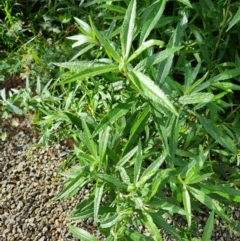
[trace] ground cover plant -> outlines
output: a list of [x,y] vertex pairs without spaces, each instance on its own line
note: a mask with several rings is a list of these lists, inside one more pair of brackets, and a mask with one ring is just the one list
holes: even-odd
[[[101,0],[97,1],[81,1],[80,6],[89,15],[75,19],[79,33],[67,38],[73,42],[74,53],[68,62],[54,61],[52,65],[60,67],[60,77],[45,84],[38,79],[35,92],[27,85],[26,90],[14,90],[7,99],[2,91],[2,110],[33,110],[36,114],[35,124],[42,133],[42,141],[47,143],[69,137],[75,141],[74,155],[63,164],[63,168],[69,166],[68,171],[61,174],[68,177],[62,191],[55,199],[71,198],[81,189],[91,184],[91,191],[89,196],[75,207],[71,219],[78,220],[94,217],[94,224],[105,237],[105,240],[163,240],[159,229],[163,229],[178,240],[211,240],[215,219],[222,219],[233,232],[240,233],[239,220],[230,220],[228,207],[236,205],[240,202],[239,177],[240,151],[239,92],[240,60],[238,52],[240,4],[236,2],[218,0],[180,1],[140,1],[134,0],[118,1]],[[70,231],[81,240],[100,240],[86,230],[70,225]],[[201,238],[197,232],[199,226],[194,216],[194,211],[205,214],[208,218]],[[186,228],[175,225],[169,225],[164,218],[180,215],[186,220]],[[147,236],[137,229],[143,225],[151,235]]]

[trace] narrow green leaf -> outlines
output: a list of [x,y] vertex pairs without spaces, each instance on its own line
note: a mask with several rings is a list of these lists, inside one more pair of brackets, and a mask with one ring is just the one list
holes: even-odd
[[64,113],[69,119],[72,123],[72,124],[76,125],[79,130],[83,129],[82,128],[82,124],[81,119],[77,116],[73,115],[73,114],[68,112],[64,112]]
[[70,225],[69,228],[70,232],[77,238],[83,241],[100,241],[100,240],[96,238],[92,235],[86,231],[80,228]]
[[219,185],[214,185],[207,183],[206,184],[202,184],[202,186],[208,190],[210,190],[210,193],[215,193],[223,197],[224,197],[229,200],[233,201],[240,202],[240,190],[239,190],[225,186]]
[[240,85],[235,84],[228,82],[215,82],[217,83],[213,83],[212,86],[213,86],[220,89],[228,91],[231,90],[240,90]]
[[85,176],[84,178],[81,172],[77,177],[69,181],[67,186],[62,190],[60,194],[59,194],[53,199],[56,200],[65,198],[69,198],[71,197],[87,183],[88,183],[88,181]]
[[183,200],[184,208],[187,214],[186,217],[189,229],[191,226],[191,203],[190,196],[185,184],[183,184]]
[[97,42],[93,39],[90,37],[86,36],[82,34],[79,34],[77,35],[72,36],[66,38],[68,39],[73,40],[77,40],[76,41],[73,45],[72,43],[72,48],[74,48],[80,46],[84,44],[97,44]]
[[84,129],[84,139],[86,143],[85,144],[86,146],[89,150],[92,155],[97,159],[98,156],[97,151],[96,145],[93,140],[92,136],[85,121],[84,120],[83,118],[82,120],[82,125]]
[[140,47],[146,39],[148,37],[150,33],[156,26],[159,22],[160,18],[161,18],[166,5],[167,0],[164,0],[160,1],[155,1],[148,9],[147,8],[143,14],[142,23],[143,24],[140,36],[139,45]]
[[153,213],[152,212],[152,217],[154,221],[157,225],[165,230],[169,233],[174,237],[179,240],[182,240],[181,236],[179,235],[177,231],[162,218],[161,215]]
[[130,62],[137,57],[145,50],[151,46],[157,45],[161,47],[165,46],[164,45],[164,42],[163,41],[151,39],[151,40],[145,42],[130,56],[128,60],[128,64]]
[[123,116],[128,112],[129,112],[130,108],[134,102],[135,99],[132,97],[131,97],[124,102],[126,103],[120,103],[115,106],[101,121],[96,128],[93,134],[93,136],[96,136],[99,132],[104,130],[109,126],[110,126],[117,120]]
[[211,241],[211,238],[214,226],[214,211],[212,211],[207,221],[205,227],[204,225],[202,240],[207,241]]
[[179,131],[180,127],[179,118],[178,116],[174,116],[170,119],[170,122],[169,126],[171,126],[170,133],[171,133],[171,137],[169,139],[169,147],[170,155],[169,159],[172,167],[175,159],[175,157],[177,148],[179,141],[178,142],[179,136]]
[[192,93],[188,95],[181,96],[179,99],[180,104],[184,105],[191,104],[202,103],[206,103],[210,102],[214,99],[214,95],[211,93],[207,93],[199,92],[197,93]]
[[111,60],[111,56],[116,62],[120,63],[121,62],[121,58],[118,53],[112,46],[109,42],[109,40],[99,32],[91,20],[89,21],[91,21],[91,25],[93,30],[97,37],[99,41],[103,46],[105,49],[105,50]]
[[152,218],[147,212],[143,212],[143,215],[146,227],[147,227],[152,237],[155,241],[162,241],[162,237],[158,229],[158,228],[154,222]]
[[138,188],[139,187],[142,185],[154,175],[159,169],[159,168],[165,160],[166,159],[166,155],[165,153],[163,154],[152,163],[150,165],[142,174],[137,184]]
[[116,187],[123,189],[127,190],[125,189],[127,189],[127,185],[118,179],[110,175],[104,174],[96,174],[96,177],[98,177],[103,180],[115,186]]
[[201,191],[195,188],[188,186],[188,189],[193,196],[200,202],[206,206],[210,209],[214,211],[227,222],[230,223],[231,223],[231,221],[229,217],[225,214],[223,209],[221,207],[216,201],[212,199],[207,195]]
[[101,200],[103,193],[104,184],[100,185],[102,186],[97,186],[96,189],[94,199],[94,223],[97,224],[98,220],[98,214],[99,208],[101,201]]
[[173,54],[181,49],[183,47],[175,47],[171,48],[167,48],[167,49],[160,52],[152,55],[144,59],[137,64],[134,68],[134,70],[141,71],[143,71],[154,65],[158,64],[162,61],[166,59]]
[[90,26],[85,22],[82,20],[78,18],[74,17],[75,21],[77,22],[81,29],[83,34],[90,36],[88,37],[92,37],[92,30]]
[[111,217],[106,220],[105,220],[100,224],[101,228],[109,228],[113,226],[118,222],[122,220],[124,216],[123,215],[115,214],[115,215]]
[[[58,63],[54,62],[53,64],[60,67],[70,69],[68,70],[75,71],[80,71],[84,69],[88,69],[93,67],[97,67],[106,66],[108,63],[107,63],[100,59],[101,60],[89,61],[80,61],[64,62]],[[111,65],[111,61],[109,61],[109,65],[110,63]]]
[[127,228],[126,228],[125,232],[126,236],[128,236],[131,240],[136,241],[136,240],[143,241],[152,241],[152,238],[150,237],[148,237],[142,234],[137,231]]
[[99,154],[101,163],[105,164],[106,162],[105,160],[106,152],[108,144],[110,132],[110,127],[107,127],[105,131],[99,135]]
[[229,25],[226,31],[227,32],[228,31],[235,25],[240,21],[240,7],[232,19],[229,23]]
[[158,103],[165,107],[174,114],[178,116],[178,113],[175,108],[171,102],[164,93],[149,77],[145,75],[140,72],[136,71],[133,71],[129,73],[129,76],[132,81],[136,86],[139,89],[140,93],[148,99]]
[[139,140],[137,154],[134,166],[134,184],[136,184],[138,180],[140,174],[142,161],[142,146],[140,141]]
[[211,87],[211,84],[215,82],[216,84],[219,81],[233,78],[240,75],[240,68],[237,68],[233,69],[227,70],[223,72],[218,75],[217,75],[212,78],[211,78],[203,83],[197,87],[195,88],[194,92],[198,92],[209,87],[210,85]]
[[97,66],[93,66],[89,68],[85,68],[81,70],[77,73],[72,75],[68,78],[62,80],[56,85],[62,85],[70,83],[77,81],[84,80],[82,79],[89,78],[95,76],[100,75],[104,73],[114,72],[118,70],[118,66],[110,64],[104,64],[106,65]]
[[215,173],[206,173],[201,175],[195,174],[195,176],[192,176],[190,179],[186,180],[185,181],[186,184],[192,184],[199,183],[206,179],[214,174]]
[[197,115],[197,117],[202,125],[211,136],[220,144],[224,147],[231,151],[231,152],[236,153],[237,151],[235,143],[230,139],[228,135],[223,133],[219,127],[210,120],[200,115]]
[[121,178],[124,183],[128,185],[130,184],[130,179],[126,171],[123,167],[118,167],[117,169],[119,170]]
[[192,6],[189,0],[178,0],[176,1],[180,2],[189,7],[192,8]]
[[134,123],[131,129],[131,133],[129,138],[128,141],[124,147],[124,149],[122,153],[122,155],[125,155],[129,150],[134,144],[136,140],[139,136],[142,131],[143,131],[148,120],[150,115],[150,109],[148,106],[138,117],[137,121]]
[[126,59],[127,59],[129,55],[132,42],[133,38],[133,33],[134,25],[136,14],[136,7],[137,5],[136,0],[131,0],[131,1],[126,12],[123,23],[121,32],[122,42],[121,40],[122,46],[123,58]]
[[129,162],[129,161],[133,156],[136,152],[137,150],[137,146],[133,148],[127,153],[127,154],[122,157],[116,165],[120,167],[125,165],[125,163]]

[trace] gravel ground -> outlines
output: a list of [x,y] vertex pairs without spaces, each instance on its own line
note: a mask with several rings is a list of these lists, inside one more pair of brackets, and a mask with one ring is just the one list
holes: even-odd
[[[0,140],[0,241],[73,241],[77,240],[68,232],[68,226],[70,223],[67,219],[71,211],[78,201],[88,194],[88,190],[83,190],[75,197],[69,200],[53,201],[52,199],[62,188],[63,178],[57,178],[57,171],[59,167],[69,154],[69,150],[66,146],[56,145],[50,148],[34,147],[37,142],[33,135],[33,131],[29,128],[22,128],[11,132],[5,141]],[[211,240],[214,241],[240,241],[240,237],[230,233],[222,223],[217,221],[214,233]],[[92,233],[99,235],[93,226],[91,219],[77,224],[82,227]],[[231,217],[236,220],[240,220],[240,208],[236,208]],[[180,218],[168,220],[168,224],[180,223]],[[206,217],[197,216],[199,224],[206,222]],[[163,234],[164,241],[174,240],[164,233]],[[145,227],[139,227],[141,232],[146,233]],[[0,133],[4,131],[4,127],[0,125]],[[181,225],[185,226],[185,221],[181,220]],[[199,235],[203,230],[199,227]]]

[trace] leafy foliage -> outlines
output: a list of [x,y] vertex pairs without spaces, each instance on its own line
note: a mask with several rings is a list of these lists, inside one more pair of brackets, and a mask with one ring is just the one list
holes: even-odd
[[[72,58],[69,62],[53,61],[61,69],[59,78],[42,89],[40,82],[37,86],[37,96],[27,95],[28,92],[14,91],[8,100],[1,90],[4,108],[14,111],[32,108],[43,117],[36,120],[35,124],[44,129],[42,141],[48,142],[59,130],[59,139],[65,136],[73,138],[76,143],[74,148],[75,158],[78,164],[71,167],[70,173],[62,173],[68,178],[62,191],[55,199],[71,197],[88,184],[92,185],[90,195],[74,208],[71,220],[94,218],[94,223],[107,240],[163,240],[159,230],[164,229],[177,240],[200,240],[194,225],[194,210],[200,211],[203,207],[210,212],[201,240],[210,240],[214,225],[214,218],[220,218],[238,233],[240,224],[229,218],[225,209],[226,205],[234,205],[240,202],[239,179],[239,142],[240,138],[239,113],[239,83],[240,79],[238,47],[235,40],[239,38],[239,4],[221,1],[136,1],[112,1],[102,0],[100,1],[81,1],[81,8],[89,10],[89,19],[74,17],[80,33],[67,38],[74,42],[72,46],[75,50]],[[180,227],[168,224],[164,217],[170,217],[174,215],[184,216],[187,226],[182,236]],[[80,240],[99,240],[85,230],[72,226],[70,230]],[[150,238],[138,231],[137,227],[144,225],[152,237]],[[24,98],[26,105],[21,104]]]

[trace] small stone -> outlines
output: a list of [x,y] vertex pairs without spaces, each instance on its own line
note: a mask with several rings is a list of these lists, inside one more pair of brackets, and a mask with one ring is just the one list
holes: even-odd
[[37,240],[39,241],[45,241],[45,236],[43,236],[39,239]]

